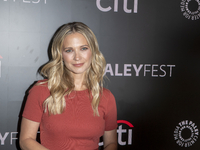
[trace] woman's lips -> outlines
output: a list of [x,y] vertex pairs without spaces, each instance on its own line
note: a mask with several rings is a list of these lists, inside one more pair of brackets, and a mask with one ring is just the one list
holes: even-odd
[[78,67],[84,66],[82,65],[85,63],[80,63],[78,64],[73,64],[73,66]]

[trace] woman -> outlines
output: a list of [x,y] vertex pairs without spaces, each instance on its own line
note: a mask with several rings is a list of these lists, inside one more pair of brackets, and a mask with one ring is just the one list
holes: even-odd
[[[114,97],[110,91],[104,88],[102,84],[105,67],[105,59],[99,50],[96,38],[92,31],[85,24],[78,22],[74,22],[63,25],[55,35],[53,39],[52,47],[51,48],[52,60],[43,67],[40,73],[48,79],[39,81],[30,91],[23,114],[20,137],[20,145],[23,150],[97,150],[98,148],[99,139],[103,134],[104,148],[106,150],[117,150],[117,135],[116,131],[117,125],[117,116],[116,105]],[[36,141],[37,130],[40,126],[40,136],[41,144]]]

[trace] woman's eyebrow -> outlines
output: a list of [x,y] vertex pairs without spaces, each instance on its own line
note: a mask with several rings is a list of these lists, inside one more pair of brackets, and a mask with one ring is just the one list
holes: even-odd
[[89,48],[89,45],[83,45],[81,46],[80,47],[88,46]]
[[[62,49],[73,49],[73,47],[65,47]],[[89,45],[82,45],[79,47],[85,47],[85,46],[89,47]]]
[[72,49],[72,47],[64,47],[64,49]]

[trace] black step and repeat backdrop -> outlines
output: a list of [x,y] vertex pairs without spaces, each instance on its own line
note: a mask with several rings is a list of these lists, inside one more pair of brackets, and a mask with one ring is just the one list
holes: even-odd
[[[200,126],[200,57],[200,0],[0,0],[0,150],[19,150],[18,139],[20,117],[24,102],[26,98],[26,93],[33,82],[43,78],[37,74],[38,68],[48,61],[48,57],[47,50],[52,36],[58,27],[65,23],[76,21],[81,21],[88,25],[95,33],[99,42],[100,48],[105,57],[107,62],[106,71],[106,76],[110,79],[106,81],[105,87],[110,89],[116,97],[118,112],[118,136],[119,150],[198,150],[200,146],[199,132]],[[103,145],[100,141],[99,146]]]

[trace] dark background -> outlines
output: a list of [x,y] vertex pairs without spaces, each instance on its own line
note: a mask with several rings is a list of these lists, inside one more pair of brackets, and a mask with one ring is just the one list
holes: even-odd
[[[109,79],[104,86],[111,90],[116,99],[118,111],[118,120],[125,120],[131,123],[134,127],[132,128],[123,123],[120,123],[125,131],[132,130],[132,144],[128,146],[128,133],[123,133],[121,141],[126,142],[126,145],[119,145],[119,150],[177,150],[181,149],[196,150],[200,147],[200,142],[198,139],[191,147],[179,146],[174,138],[174,131],[181,121],[187,120],[195,123],[197,130],[200,126],[200,122],[199,118],[200,110],[199,108],[200,104],[199,100],[200,96],[199,88],[200,82],[200,71],[199,67],[200,63],[200,46],[199,42],[200,38],[200,19],[187,18],[183,15],[186,10],[181,12],[181,7],[186,5],[185,0],[127,0],[127,5],[127,9],[132,9],[132,13],[126,13],[123,8],[124,4],[126,0],[101,0],[100,3],[102,7],[106,8],[110,6],[111,10],[107,12],[100,11],[96,4],[96,0],[6,0],[0,0],[0,56],[4,57],[0,59],[1,64],[0,69],[1,73],[0,82],[0,150],[13,150],[18,148],[18,136],[20,120],[20,116],[26,97],[26,93],[31,85],[35,81],[42,79],[37,73],[38,68],[48,61],[47,50],[53,34],[62,24],[74,21],[81,21],[88,25],[94,32],[97,37],[101,50],[105,57],[108,65],[106,74]],[[200,17],[200,4],[195,0],[188,1],[188,10],[189,10]],[[181,134],[184,139],[188,139],[193,133],[188,129],[184,129]],[[134,2],[138,2],[137,13],[133,13]],[[137,76],[133,66],[142,67]],[[118,2],[118,12],[114,11],[114,3]],[[127,72],[130,76],[125,76],[124,71],[128,63]],[[173,65],[171,69],[166,65]],[[4,143],[2,137],[6,137]]]

